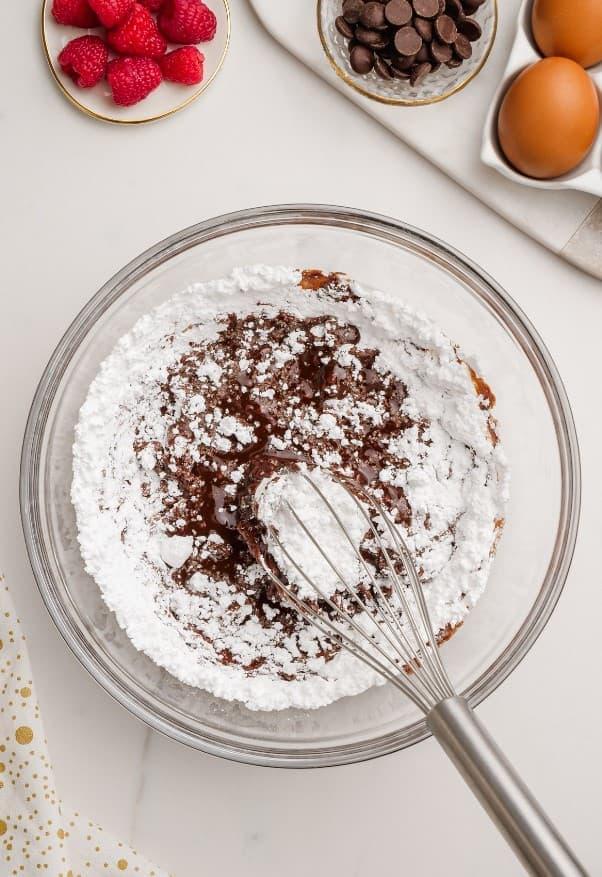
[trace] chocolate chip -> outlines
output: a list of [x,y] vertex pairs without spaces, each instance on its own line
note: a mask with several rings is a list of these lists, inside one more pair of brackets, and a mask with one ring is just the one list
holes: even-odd
[[400,27],[410,23],[412,16],[412,8],[408,0],[391,0],[386,5],[384,11],[386,20],[392,25]]
[[413,24],[414,27],[424,41],[429,42],[432,40],[432,31],[433,29],[431,20],[415,17]]
[[405,72],[409,70],[414,64],[416,60],[416,55],[414,54],[406,57],[400,56],[393,59],[391,63],[393,67],[397,70],[401,72]]
[[439,12],[439,0],[412,0],[412,4],[415,12],[418,16],[425,18],[434,18]]
[[381,32],[365,28],[364,26],[358,25],[355,31],[355,38],[361,43],[374,49],[383,48],[389,43],[389,37]]
[[458,34],[454,43],[454,49],[456,54],[460,59],[465,60],[469,59],[472,55],[472,47],[470,42],[466,36],[462,33]]
[[395,50],[393,45],[390,43],[385,46],[381,48],[377,48],[375,51],[379,54],[378,55],[386,59],[392,59],[397,56],[397,52]]
[[443,14],[436,19],[434,25],[434,31],[441,42],[449,44],[454,43],[458,34],[455,23],[451,17],[445,14]]
[[342,15],[349,24],[356,24],[360,19],[361,12],[364,6],[364,0],[344,0],[342,8]]
[[394,39],[394,46],[401,55],[407,56],[416,54],[420,49],[422,45],[422,40],[416,30],[411,26],[406,26],[399,29],[396,33]]
[[347,39],[352,39],[354,35],[354,31],[350,24],[346,20],[343,16],[340,16],[335,19],[335,26],[338,31],[341,35]]
[[342,0],[342,15],[335,20],[336,29],[346,38],[352,68],[359,73],[367,73],[373,69],[383,79],[399,78],[404,79],[410,78],[414,85],[443,64],[450,68],[455,68],[472,56],[471,42],[476,41],[482,34],[480,24],[468,16],[486,0]]
[[410,77],[410,81],[412,85],[416,85],[420,81],[432,70],[432,66],[429,62],[424,62],[419,64],[413,68]]
[[372,51],[365,45],[355,45],[350,52],[350,63],[353,70],[359,74],[365,74],[371,71],[374,65],[374,56]]
[[434,40],[430,46],[430,50],[433,60],[439,64],[448,62],[452,57],[453,53],[452,48],[449,44],[439,42],[438,40]]
[[374,69],[377,74],[382,78],[388,80],[392,79],[392,73],[388,65],[382,58],[377,56],[374,62]]
[[475,42],[482,36],[482,29],[476,20],[465,16],[457,21],[457,28],[460,33],[467,37],[470,42]]
[[389,31],[385,31],[380,33],[380,41],[373,43],[372,49],[376,50],[383,49],[390,45],[391,35]]
[[379,2],[374,2],[366,2],[360,14],[360,21],[363,26],[369,29],[378,29],[386,27],[385,13],[383,4]]
[[446,12],[455,19],[459,17],[464,15],[464,11],[460,0],[446,0]]

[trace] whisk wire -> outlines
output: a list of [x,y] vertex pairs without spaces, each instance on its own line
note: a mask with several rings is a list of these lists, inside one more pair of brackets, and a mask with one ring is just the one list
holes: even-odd
[[420,583],[415,567],[405,543],[401,537],[398,530],[393,524],[378,502],[373,501],[389,531],[400,556],[415,599],[419,606],[422,621],[428,634],[428,639],[425,645],[425,657],[430,667],[440,681],[445,696],[454,696],[455,692],[439,654],[430,614],[426,602],[423,589]]
[[[379,636],[383,636],[402,661],[402,666],[408,662],[408,657],[399,646],[399,642],[386,614],[384,613],[379,601],[375,601],[373,605],[389,629],[391,635],[382,629],[373,613],[372,606],[368,606],[362,599],[359,594],[343,577],[339,570],[326,553],[319,542],[299,517],[291,506],[287,503],[289,510],[303,531],[340,580],[343,585],[364,614],[373,624]],[[357,631],[369,637],[371,645],[376,648],[373,638],[355,622],[349,614],[345,612],[339,604],[335,604],[330,598],[326,597],[316,584],[306,576],[302,569],[301,574],[323,599],[327,601],[336,611],[346,623],[351,623]],[[427,703],[434,694],[430,686],[424,684],[424,680],[419,680],[422,696],[426,699]],[[385,651],[378,649],[394,667],[399,672],[399,661],[393,659]],[[378,587],[383,602],[393,616],[392,610]],[[362,559],[354,545],[355,555]],[[290,560],[290,554],[281,548]],[[344,528],[337,516],[340,526]],[[300,569],[296,563],[296,568]]]
[[[343,586],[349,591],[355,603],[359,606],[361,610],[367,612],[374,624],[377,625],[377,621],[373,618],[372,613],[368,613],[368,608],[360,596],[358,591],[345,580],[339,569],[329,556],[323,549],[321,545],[314,535],[300,518],[288,502],[287,507],[298,524],[320,554],[333,571]],[[375,607],[383,620],[387,625],[391,634],[395,635],[388,618],[386,614],[379,603],[374,603]],[[378,627],[377,627],[400,657],[405,660],[404,653],[400,650],[399,645]],[[335,513],[336,522],[340,523],[338,517]],[[343,610],[339,606],[339,610],[341,614]]]
[[[270,535],[289,562],[307,582],[317,594],[331,609],[338,616],[375,650],[391,665],[397,674],[400,669],[398,663],[360,626],[354,618],[331,599],[305,572],[284,546],[276,533],[272,529]],[[405,675],[394,676],[399,687],[422,709],[429,709],[430,698],[416,686],[414,680],[410,681]],[[267,568],[270,576],[289,599],[294,599],[295,607],[303,614],[311,614],[313,623],[317,620],[325,624],[327,620],[323,614],[319,614],[304,602],[297,599],[269,569],[264,562],[264,569]],[[364,655],[369,654],[363,646],[359,646],[356,641],[342,633],[339,627],[328,620],[327,625],[341,640],[346,640],[345,647],[349,649],[348,642],[353,643],[356,650],[360,650]],[[392,672],[379,659],[371,656],[371,667],[389,678]],[[364,607],[368,616],[373,622],[380,633],[380,628],[370,612]]]
[[[455,693],[443,668],[436,647],[436,642],[422,589],[408,551],[396,528],[380,504],[365,492],[361,491],[362,496],[376,513],[382,518],[391,533],[394,543],[400,554],[404,568],[408,576],[414,597],[421,611],[421,619],[426,632],[430,633],[430,638],[422,636],[415,622],[414,614],[406,599],[405,591],[400,581],[391,558],[373,521],[352,491],[347,491],[370,529],[385,560],[399,601],[410,623],[410,628],[415,640],[415,647],[411,646],[404,632],[398,615],[394,612],[358,548],[354,543],[335,509],[319,487],[306,473],[302,473],[305,479],[320,497],[330,511],[367,573],[380,598],[377,604],[380,608],[382,602],[393,616],[397,635],[408,652],[403,659],[419,677],[433,698],[433,705],[443,696],[451,696]],[[435,660],[431,659],[431,643],[435,643]],[[312,540],[325,558],[330,560],[316,541]],[[422,672],[425,661],[432,674]],[[342,581],[343,585],[352,590],[348,583]],[[303,526],[296,515],[296,519]]]
[[[406,680],[395,675],[379,660],[371,655],[358,643],[353,640],[343,632],[322,613],[303,602],[287,589],[262,557],[261,564],[270,578],[279,588],[302,616],[309,617],[311,622],[327,637],[332,637],[347,649],[351,653],[385,678],[414,702],[417,707],[423,711],[428,710],[428,705]],[[278,541],[276,534],[272,533],[273,538]],[[295,562],[291,558],[290,562],[295,566]]]
[[[412,646],[405,634],[398,615],[385,596],[380,585],[370,569],[358,548],[354,543],[335,508],[316,483],[303,472],[304,477],[325,504],[369,576],[371,583],[379,598],[375,602],[375,606],[392,634],[394,642],[387,638],[400,657],[404,665],[410,666],[414,672],[414,681],[419,680],[421,687],[427,691],[427,699],[434,705],[440,698],[440,693],[435,682],[426,674],[419,673],[422,666],[419,655],[425,646],[416,628],[411,626],[416,642],[416,647]],[[288,504],[289,510],[322,556],[335,572],[343,585],[354,597],[363,610],[369,614],[381,635],[383,632],[372,615],[371,608],[361,601],[354,588],[346,582],[332,563],[330,557],[323,549],[319,542],[308,529],[292,507]],[[374,535],[386,561],[391,575],[396,576],[392,562],[373,523],[353,494],[348,491]],[[403,593],[400,601],[405,612],[411,616]],[[393,618],[394,630],[391,625],[389,617]],[[387,614],[383,612],[382,606],[387,608]],[[399,648],[400,642],[405,651]]]
[[[410,654],[407,660],[415,674],[420,674],[424,667],[423,657],[436,678],[434,679],[427,673],[420,677],[427,681],[429,689],[434,697],[433,705],[441,698],[442,694],[437,688],[437,683],[443,686],[443,692],[447,692],[449,685],[444,682],[432,667],[428,640],[420,634],[411,608],[388,551],[382,540],[380,533],[357,498],[349,491],[350,496],[356,504],[363,517],[374,536],[378,546],[385,559],[393,584],[395,592],[407,618],[416,644],[414,648],[408,645]],[[394,529],[386,513],[378,503],[366,494],[362,492],[368,502],[377,513],[381,517]],[[401,558],[406,569],[405,559]],[[404,635],[404,641],[408,642]]]
[[[405,542],[383,507],[363,490],[361,494],[365,506],[345,484],[341,484],[355,504],[372,535],[385,562],[388,575],[387,580],[401,610],[401,614],[383,591],[383,587],[352,537],[332,503],[312,478],[303,472],[302,476],[321,499],[349,544],[367,576],[375,599],[369,603],[362,596],[358,585],[346,580],[338,565],[288,501],[284,504],[296,523],[335,575],[346,593],[361,612],[357,617],[339,601],[333,600],[288,550],[273,527],[269,527],[269,535],[290,564],[333,613],[331,617],[299,598],[278,576],[262,557],[262,565],[272,580],[301,614],[308,618],[325,636],[334,636],[341,645],[405,693],[426,714],[442,699],[455,694],[439,657],[436,641],[422,588]],[[390,536],[393,548],[398,554],[409,585],[402,581],[375,521],[380,518]],[[376,631],[371,633],[367,628],[371,623]],[[415,605],[410,605],[410,593]],[[375,514],[369,515],[366,506]]]
[[407,615],[421,654],[441,686],[441,690],[438,696],[453,696],[455,693],[440,658],[436,644],[436,640],[423,590],[407,547],[398,530],[380,503],[362,490],[361,495],[377,513],[387,527],[400,558],[409,581],[411,590],[419,609],[420,620],[425,629],[426,636],[421,636],[415,621],[415,616],[407,601],[404,588],[378,531],[355,495],[349,491],[350,495],[370,527],[387,562],[396,593]]

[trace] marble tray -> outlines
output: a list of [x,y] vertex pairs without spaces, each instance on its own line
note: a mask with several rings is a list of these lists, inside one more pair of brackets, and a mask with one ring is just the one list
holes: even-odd
[[[557,254],[602,280],[602,199],[584,192],[532,188],[504,177],[481,161],[480,152],[484,123],[505,69],[515,36],[521,0],[503,0],[499,5],[499,25],[494,47],[485,66],[469,86],[441,103],[417,107],[400,107],[381,104],[358,93],[336,75],[324,55],[317,30],[314,0],[289,0],[285,3],[268,0],[249,0],[258,17],[270,34],[293,55],[358,106],[506,219]],[[441,131],[446,131],[445,148],[441,148]]]

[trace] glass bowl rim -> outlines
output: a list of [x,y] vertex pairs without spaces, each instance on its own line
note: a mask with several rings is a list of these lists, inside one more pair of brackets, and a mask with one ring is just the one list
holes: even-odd
[[72,358],[98,319],[132,284],[174,256],[216,237],[263,227],[290,225],[317,225],[364,232],[391,244],[409,243],[427,250],[449,271],[451,267],[478,284],[478,298],[492,308],[503,327],[523,351],[534,370],[545,395],[554,422],[561,470],[561,492],[559,522],[550,561],[538,595],[514,637],[492,664],[463,693],[474,707],[492,693],[522,661],[548,622],[566,582],[576,542],[580,514],[581,474],[578,440],[568,396],[551,355],[533,325],[507,292],[474,262],[439,239],[411,225],[380,214],[347,207],[313,204],[285,204],[256,207],[220,215],[186,228],[153,245],[114,274],[80,310],[56,346],[42,374],[31,405],[24,434],[20,468],[20,501],[22,525],[31,568],[46,608],[67,645],[100,686],[131,713],[152,728],[173,739],[210,754],[253,765],[280,767],[325,767],[364,761],[403,749],[430,736],[424,718],[410,726],[367,741],[311,749],[287,750],[246,744],[238,745],[212,735],[198,736],[147,706],[116,677],[111,677],[98,655],[88,648],[57,595],[55,583],[45,560],[47,553],[40,524],[39,475],[47,423],[57,391]]

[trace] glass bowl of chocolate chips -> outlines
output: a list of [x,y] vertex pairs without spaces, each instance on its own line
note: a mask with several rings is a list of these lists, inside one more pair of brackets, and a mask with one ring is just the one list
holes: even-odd
[[488,58],[495,36],[497,25],[497,0],[318,0],[318,28],[325,53],[338,76],[363,95],[383,103],[402,106],[425,105],[443,100],[466,86],[480,71]]

